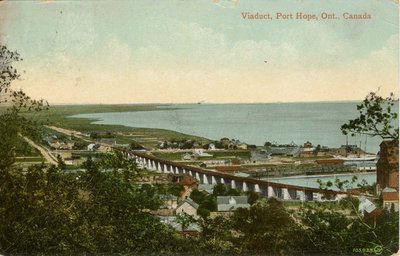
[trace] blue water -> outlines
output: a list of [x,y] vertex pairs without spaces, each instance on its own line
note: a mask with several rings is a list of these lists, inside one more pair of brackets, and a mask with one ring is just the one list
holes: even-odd
[[[168,129],[188,134],[200,136],[215,140],[225,137],[236,139],[249,144],[263,145],[265,141],[275,141],[281,144],[294,142],[298,145],[310,140],[314,145],[337,147],[346,143],[346,137],[340,132],[340,126],[349,120],[357,117],[356,102],[339,103],[281,103],[259,104],[180,104],[161,107],[156,111],[130,112],[83,114],[76,115],[76,117],[97,119],[96,124],[112,124],[123,125],[132,127]],[[379,149],[380,139],[367,137],[366,150],[375,154]],[[364,150],[366,137],[349,137],[349,144],[361,144]]]
[[[270,179],[265,178],[262,180],[267,180],[273,182],[291,185],[305,186],[306,187],[317,188],[321,187],[317,181],[319,179],[325,183],[329,181],[334,183],[336,178],[342,181],[348,180],[350,182],[344,188],[345,191],[349,188],[357,188],[357,184],[361,184],[363,180],[369,184],[367,185],[372,185],[376,180],[376,172],[369,173],[344,174],[329,174],[325,175],[305,176],[297,176],[274,178],[268,178]],[[357,180],[352,184],[352,176],[357,176]],[[334,185],[329,189],[336,190],[340,190]]]

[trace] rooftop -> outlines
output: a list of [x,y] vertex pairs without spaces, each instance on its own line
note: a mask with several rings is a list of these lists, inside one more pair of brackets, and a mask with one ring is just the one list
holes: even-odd
[[199,205],[192,200],[193,199],[187,198],[180,203],[179,204],[177,207],[177,208],[181,207],[184,203],[187,203],[193,207],[193,208],[198,209]]

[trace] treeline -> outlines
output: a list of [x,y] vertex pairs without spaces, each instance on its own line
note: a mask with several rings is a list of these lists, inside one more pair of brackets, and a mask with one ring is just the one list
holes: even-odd
[[[250,209],[239,209],[230,217],[201,218],[197,221],[202,230],[197,237],[187,238],[169,226],[161,223],[157,217],[150,214],[150,210],[156,210],[160,206],[159,189],[155,186],[138,184],[136,180],[145,174],[135,164],[120,153],[105,155],[95,161],[89,159],[83,166],[85,172],[65,174],[56,165],[49,168],[42,165],[33,166],[26,171],[11,166],[0,170],[0,254],[109,254],[113,253],[134,254],[219,254],[232,255],[236,254],[287,255],[304,255],[316,253],[347,255],[360,248],[380,250],[387,256],[398,250],[398,214],[385,212],[376,220],[367,221],[359,217],[352,218],[322,207],[306,207],[296,211],[287,210],[278,199],[261,199],[254,201]],[[209,199],[193,194],[193,199],[206,201],[218,194],[237,195],[236,191],[231,191],[219,185]]]

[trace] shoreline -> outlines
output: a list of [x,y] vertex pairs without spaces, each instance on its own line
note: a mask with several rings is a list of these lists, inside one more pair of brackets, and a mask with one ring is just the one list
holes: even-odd
[[137,105],[133,106],[119,105],[115,106],[105,105],[82,105],[64,106],[51,106],[49,110],[36,113],[30,115],[34,115],[40,124],[59,127],[78,131],[82,133],[94,132],[98,132],[102,133],[109,132],[114,134],[118,140],[122,141],[122,143],[129,142],[135,142],[140,143],[141,138],[153,139],[149,141],[143,141],[144,146],[153,147],[159,141],[177,139],[191,139],[203,142],[208,142],[213,141],[207,138],[166,129],[148,128],[132,127],[124,125],[108,124],[99,124],[93,123],[100,120],[93,118],[72,117],[75,115],[82,114],[131,112],[154,111],[158,111],[163,110],[161,105]]

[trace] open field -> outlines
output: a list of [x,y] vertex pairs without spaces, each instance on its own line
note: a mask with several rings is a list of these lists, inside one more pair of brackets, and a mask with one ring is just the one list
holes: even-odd
[[44,124],[78,131],[84,133],[92,133],[90,132],[104,133],[108,132],[113,134],[119,144],[127,144],[133,142],[138,143],[148,148],[153,148],[162,141],[175,139],[179,140],[183,139],[187,140],[190,139],[195,140],[201,143],[209,143],[208,139],[196,136],[189,135],[169,130],[161,129],[135,128],[118,125],[112,125],[92,124],[92,122],[97,121],[93,119],[75,118],[69,117],[76,114],[89,113],[116,112],[145,111],[157,111],[160,105],[57,105],[53,106],[50,106],[50,110],[29,114],[41,123]]

